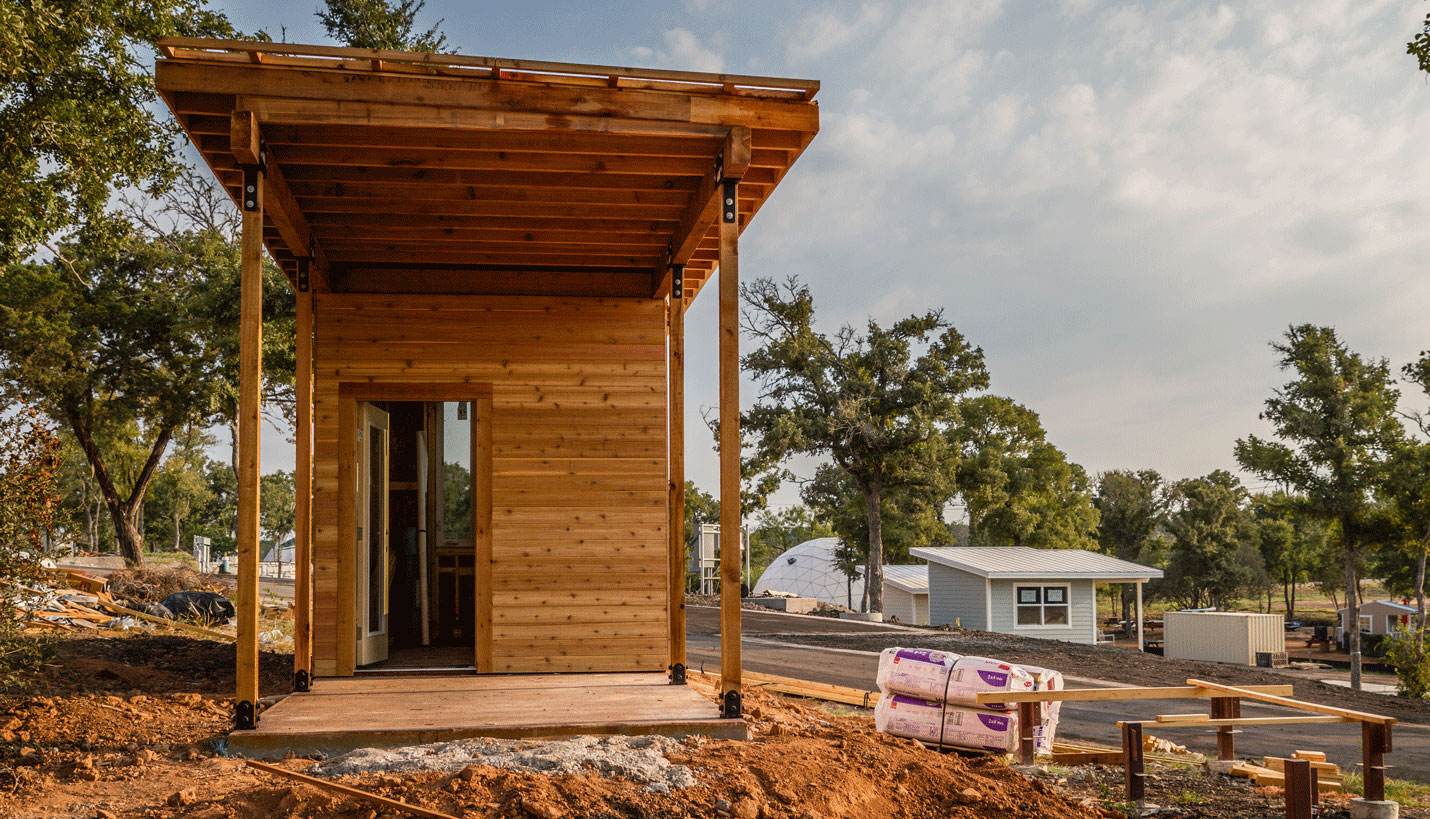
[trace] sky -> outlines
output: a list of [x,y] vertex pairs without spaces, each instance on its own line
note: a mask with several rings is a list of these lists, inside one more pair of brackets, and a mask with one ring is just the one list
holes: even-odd
[[[1115,468],[1155,468],[1171,479],[1234,468],[1235,439],[1270,429],[1257,415],[1274,388],[1285,381],[1268,344],[1294,323],[1333,324],[1353,349],[1399,366],[1430,346],[1430,80],[1404,51],[1430,4],[1397,0],[1318,0],[1127,3],[1096,0],[904,0],[900,2],[543,2],[484,4],[430,0],[425,14],[462,54],[805,77],[820,80],[821,131],[741,238],[742,277],[797,277],[812,290],[822,330],[938,309],[985,354],[994,391],[1038,411],[1051,441],[1092,473]],[[687,475],[708,492],[717,488],[718,464],[701,416],[717,405],[714,287],[693,304],[687,322]],[[263,28],[292,42],[327,42],[308,1],[219,3],[241,29]],[[266,467],[291,469],[291,446],[275,430],[264,443]],[[775,495],[777,505],[799,500],[792,485]],[[758,393],[747,381],[741,390],[746,409]]]

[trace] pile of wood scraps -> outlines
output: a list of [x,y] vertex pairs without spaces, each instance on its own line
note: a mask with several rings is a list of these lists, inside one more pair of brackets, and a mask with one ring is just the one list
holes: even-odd
[[[1284,786],[1286,758],[1272,757],[1264,757],[1262,766],[1249,762],[1243,762],[1231,768],[1229,773],[1234,776],[1252,779],[1258,786]],[[1327,762],[1325,753],[1313,751],[1297,751],[1292,754],[1291,759],[1308,760],[1316,774],[1318,790],[1324,792],[1339,792],[1344,784],[1344,776],[1338,764]]]
[[234,635],[178,621],[155,616],[115,602],[107,590],[107,581],[72,569],[51,569],[45,573],[50,582],[30,583],[22,585],[28,596],[27,604],[16,612],[29,629],[66,631],[133,628],[143,624],[168,627],[194,636],[233,642]]

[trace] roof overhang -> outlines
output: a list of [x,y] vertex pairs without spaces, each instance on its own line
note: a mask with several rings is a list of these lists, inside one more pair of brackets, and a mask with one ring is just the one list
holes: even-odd
[[1024,571],[995,571],[953,558],[936,548],[914,548],[909,550],[911,556],[950,567],[980,577],[993,580],[1061,581],[1076,580],[1110,583],[1129,583],[1146,582],[1163,577],[1163,571],[1150,567],[1140,567],[1141,571]]
[[265,245],[291,278],[304,260],[313,268],[316,288],[358,292],[477,293],[662,297],[670,292],[672,269],[683,269],[685,298],[690,300],[717,267],[721,181],[738,178],[737,220],[742,231],[818,131],[817,81],[241,41],[165,38],[154,70],[157,88],[212,171],[238,203],[245,165],[266,168]]

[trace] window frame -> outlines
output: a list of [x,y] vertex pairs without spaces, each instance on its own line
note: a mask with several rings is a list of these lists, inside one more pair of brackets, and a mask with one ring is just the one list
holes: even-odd
[[[1070,631],[1073,627],[1071,609],[1071,583],[1044,582],[1032,583],[1015,583],[1013,587],[1013,624],[1015,629],[1065,629]],[[1066,621],[1060,624],[1047,622],[1046,612],[1050,606],[1046,599],[1048,589],[1060,589],[1063,593],[1063,603],[1051,604],[1051,607],[1065,609],[1067,613]],[[1039,622],[1035,624],[1024,624],[1019,622],[1020,609],[1035,609],[1039,612]],[[1036,589],[1038,593],[1038,603],[1021,603],[1021,592],[1027,589]]]

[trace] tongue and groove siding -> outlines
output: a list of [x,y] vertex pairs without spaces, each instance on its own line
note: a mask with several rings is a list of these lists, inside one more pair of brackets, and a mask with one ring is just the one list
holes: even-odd
[[316,294],[314,303],[314,663],[317,676],[352,674],[354,634],[345,607],[352,607],[354,546],[338,542],[339,383],[344,382],[489,383],[492,391],[492,672],[611,671],[661,670],[668,661],[666,509],[668,480],[665,315],[662,300],[522,297]]

